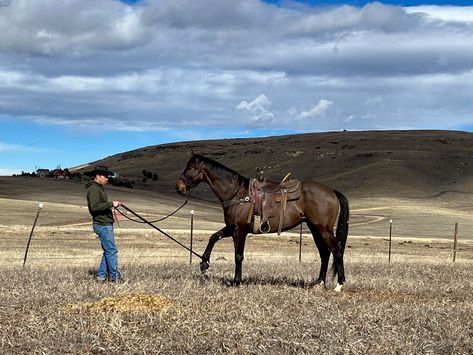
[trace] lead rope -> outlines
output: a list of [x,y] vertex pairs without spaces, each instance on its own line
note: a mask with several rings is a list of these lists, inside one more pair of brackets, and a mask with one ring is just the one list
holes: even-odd
[[140,215],[126,206],[126,205],[122,204],[121,206],[126,210],[131,213],[142,221],[158,231],[182,247],[189,251],[196,256],[203,260],[203,257],[174,238],[170,235],[159,228],[149,221],[148,221]]
[[117,208],[115,207],[114,206],[113,211],[114,218],[116,222],[118,227],[120,227],[119,220],[119,218],[117,214]]
[[[149,221],[150,224],[151,223],[156,223],[164,220],[172,216],[184,207],[188,202],[191,196],[191,194],[195,187],[193,187],[189,192],[189,193],[186,199],[183,204],[174,211],[169,214],[166,216],[153,221]],[[148,221],[146,222],[131,218],[125,214],[117,208],[114,208],[114,210],[127,219],[136,223],[141,223],[143,224],[148,223]]]

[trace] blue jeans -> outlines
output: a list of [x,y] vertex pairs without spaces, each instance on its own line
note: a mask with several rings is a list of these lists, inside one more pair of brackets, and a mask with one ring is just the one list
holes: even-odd
[[113,225],[107,225],[93,224],[93,230],[97,235],[100,240],[103,253],[100,265],[97,272],[97,279],[105,280],[108,276],[112,281],[116,281],[120,277],[120,273],[118,271],[118,251],[115,244],[114,235]]

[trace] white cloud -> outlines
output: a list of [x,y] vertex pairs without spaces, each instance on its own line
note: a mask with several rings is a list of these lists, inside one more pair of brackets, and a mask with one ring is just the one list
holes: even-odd
[[0,153],[11,153],[32,152],[39,152],[44,150],[42,148],[34,147],[27,146],[18,144],[12,144],[4,143],[0,142]]
[[295,34],[328,35],[337,36],[341,34],[347,34],[351,31],[355,32],[369,30],[395,32],[402,31],[406,26],[410,27],[414,24],[413,20],[408,15],[401,7],[383,4],[378,2],[368,3],[368,4],[361,8],[347,5],[343,5],[335,7],[331,7],[324,10],[301,12],[297,14],[298,21],[294,18],[291,24],[290,30]]
[[[169,130],[169,128],[162,126],[157,123],[145,121],[122,122],[122,121],[107,117],[101,117],[71,120],[71,119],[48,117],[36,117],[33,121],[41,125],[69,126],[73,126],[77,128],[87,128],[102,129],[104,126],[117,131],[132,132],[161,132]],[[1,144],[0,146],[0,152],[1,150]]]
[[263,94],[261,94],[261,95],[254,99],[254,100],[250,102],[244,101],[244,100],[239,103],[236,108],[240,110],[259,111],[267,111],[270,107],[272,104],[270,100]]
[[35,1],[23,0],[17,0],[7,3],[0,9],[0,30],[2,41],[0,41],[0,49],[4,51],[16,51],[23,53],[45,55],[61,55],[72,56],[84,54],[97,50],[123,50],[143,45],[148,39],[148,33],[142,22],[141,15],[142,8],[126,6],[117,1],[105,0],[98,2],[91,0],[71,0],[63,2],[59,2],[52,0],[39,0]]
[[258,127],[262,127],[267,126],[272,123],[274,115],[273,113],[269,112],[260,112],[251,117],[249,121],[249,125],[251,126]]
[[473,6],[456,6],[458,7],[450,6],[424,5],[420,6],[416,6],[406,7],[405,10],[408,14],[421,14],[426,16],[430,20],[438,20],[448,22],[454,22],[473,23]]
[[[217,125],[223,129],[264,127],[271,123],[282,129],[317,130],[412,127],[453,128],[457,125],[473,124],[472,112],[473,92],[473,7],[435,6],[401,7],[374,2],[360,8],[346,5],[319,7],[284,0],[278,7],[259,0],[207,0],[143,1],[132,7],[116,0],[17,0],[0,2],[0,109],[2,114],[48,124],[95,128],[101,122],[107,122],[109,129],[132,131],[180,130],[184,126],[213,127]],[[312,106],[314,97],[328,98]]]
[[237,110],[248,111],[252,114],[252,116],[249,121],[250,125],[261,126],[267,125],[271,123],[274,115],[270,110],[272,103],[263,93],[250,102],[242,100],[236,107]]
[[343,121],[348,123],[354,120],[355,118],[355,116],[351,115],[347,117],[344,119],[345,120]]
[[375,96],[368,97],[365,102],[365,105],[370,106],[374,106],[379,105],[383,102],[383,98],[379,95],[375,95]]
[[308,111],[302,111],[299,117],[302,119],[313,118],[323,117],[331,106],[333,105],[333,102],[328,100],[322,99]]

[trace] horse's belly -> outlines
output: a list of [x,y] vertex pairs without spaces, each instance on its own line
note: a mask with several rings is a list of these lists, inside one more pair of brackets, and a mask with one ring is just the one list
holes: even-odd
[[[255,223],[259,224],[258,228],[257,230],[261,233],[273,233],[278,232],[280,225],[282,231],[290,229],[297,225],[301,222],[304,217],[303,213],[298,206],[295,201],[291,201],[287,203],[286,210],[282,212],[279,203],[275,203],[271,208],[265,211],[263,209],[263,216],[259,218],[255,218]],[[282,223],[280,222],[282,217]],[[256,230],[253,228],[254,232]]]

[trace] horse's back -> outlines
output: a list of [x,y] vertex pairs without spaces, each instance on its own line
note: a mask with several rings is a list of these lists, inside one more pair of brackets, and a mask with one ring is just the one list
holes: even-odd
[[301,183],[302,193],[308,195],[315,195],[320,198],[322,197],[329,198],[335,198],[336,200],[336,194],[334,189],[329,186],[317,181],[311,180],[304,180],[306,181],[301,181]]
[[339,201],[334,189],[320,182],[308,180],[308,181],[301,181],[301,193],[300,206],[304,213],[307,219],[313,222],[324,224],[333,225],[337,219],[339,208]]

